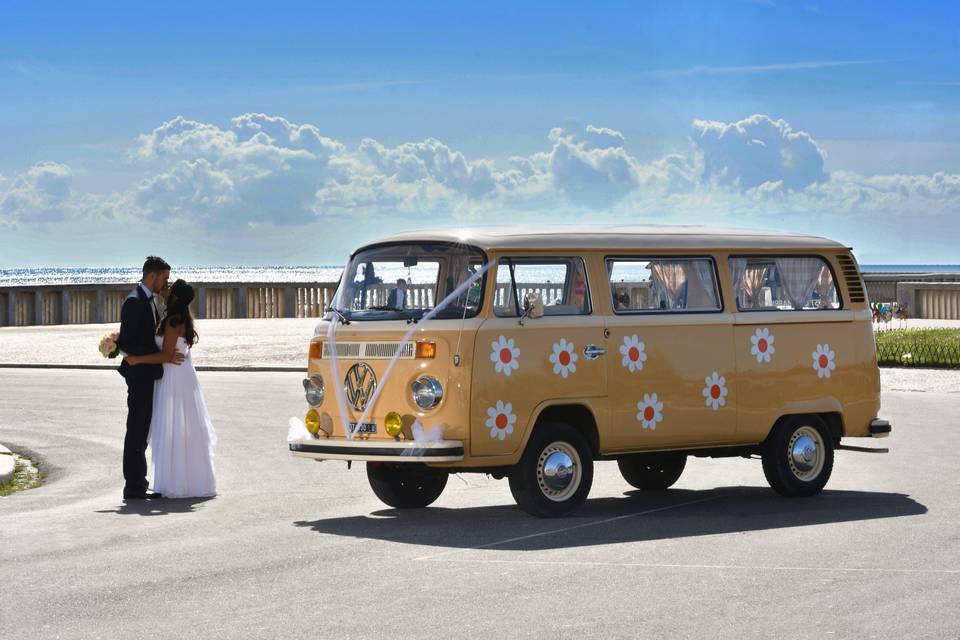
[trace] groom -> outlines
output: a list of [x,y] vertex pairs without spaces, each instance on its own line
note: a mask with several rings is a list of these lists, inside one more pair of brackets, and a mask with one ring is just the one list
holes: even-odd
[[[160,494],[148,491],[147,468],[145,454],[152,415],[154,384],[163,374],[163,366],[159,364],[143,364],[132,366],[123,360],[118,371],[126,380],[128,391],[127,402],[128,412],[123,454],[123,471],[125,482],[123,498],[129,500],[161,498]],[[168,287],[170,267],[161,257],[149,256],[143,265],[142,280],[124,301],[121,311],[121,323],[118,344],[123,353],[133,355],[149,355],[160,351],[154,339],[161,319],[154,298]],[[180,364],[184,358],[183,354],[175,351],[173,363]]]

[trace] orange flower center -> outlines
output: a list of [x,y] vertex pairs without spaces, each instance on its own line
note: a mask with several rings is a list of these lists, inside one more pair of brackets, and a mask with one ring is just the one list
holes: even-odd
[[508,419],[506,415],[502,413],[497,415],[495,422],[497,428],[502,429],[506,428],[508,424]]
[[713,385],[710,390],[710,394],[713,399],[718,399],[721,395],[721,389],[719,385]]
[[561,365],[565,367],[569,365],[571,360],[569,352],[565,350],[561,350],[558,356],[558,360]]
[[820,354],[818,361],[820,369],[825,369],[828,367],[829,361],[828,357],[824,354]]
[[758,342],[757,347],[758,345],[758,350],[762,353],[767,351],[768,345],[768,343],[766,339],[761,338]]
[[643,416],[645,421],[650,422],[654,420],[655,414],[655,409],[651,406],[647,406],[643,412]]
[[636,347],[630,347],[628,352],[628,356],[631,361],[636,362],[639,358],[639,349]]
[[499,356],[501,362],[505,364],[510,362],[512,358],[512,353],[510,349],[506,348],[501,348]]

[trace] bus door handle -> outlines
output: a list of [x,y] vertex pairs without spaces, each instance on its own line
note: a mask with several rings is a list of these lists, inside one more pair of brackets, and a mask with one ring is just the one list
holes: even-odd
[[593,360],[598,358],[606,353],[606,348],[598,347],[592,344],[588,344],[583,351],[585,358],[589,360]]

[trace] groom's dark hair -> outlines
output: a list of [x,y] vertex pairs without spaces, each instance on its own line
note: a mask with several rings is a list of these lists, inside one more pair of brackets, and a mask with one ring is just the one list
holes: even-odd
[[148,256],[143,266],[142,275],[144,279],[146,278],[149,273],[159,273],[165,271],[169,271],[171,268],[169,264],[161,258],[156,256]]

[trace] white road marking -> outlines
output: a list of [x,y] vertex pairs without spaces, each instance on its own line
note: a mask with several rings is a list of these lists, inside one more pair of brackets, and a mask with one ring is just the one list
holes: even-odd
[[700,499],[656,508],[585,523],[550,530],[506,539],[462,549],[456,549],[440,553],[423,556],[413,559],[418,561],[425,560],[433,560],[454,554],[493,547],[513,542],[570,531],[582,528],[600,525],[621,520],[659,512],[719,499],[727,495],[718,495]]
[[960,574],[960,569],[914,569],[871,567],[819,567],[760,565],[727,565],[615,562],[589,561],[564,561],[538,560],[466,558],[443,558],[439,556],[417,558],[417,560],[440,562],[508,564],[531,565],[586,566],[636,568],[699,569],[761,571],[814,571],[860,573],[948,574]]

